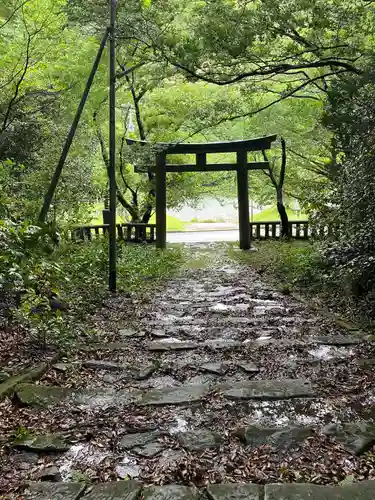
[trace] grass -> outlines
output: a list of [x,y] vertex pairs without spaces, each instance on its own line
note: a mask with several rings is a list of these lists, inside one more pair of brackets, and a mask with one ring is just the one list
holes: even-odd
[[[184,231],[186,226],[186,223],[175,217],[167,214],[167,231]],[[150,218],[150,223],[154,224],[156,220],[155,218],[155,214]]]
[[[184,231],[185,229],[186,223],[175,217],[167,214],[167,231]],[[102,204],[99,203],[94,207],[93,212],[93,216],[90,222],[91,225],[99,225],[103,224],[102,211]],[[117,213],[116,223],[120,224],[126,222],[124,218]],[[155,224],[155,214],[151,217],[150,222],[151,224]]]
[[[97,241],[87,242],[81,242],[77,244],[67,243],[59,248],[58,255],[54,256],[59,267],[59,273],[62,278],[59,283],[61,292],[70,303],[77,304],[78,308],[84,310],[84,305],[94,304],[107,293],[108,272],[107,268],[108,254],[108,244],[106,238]],[[179,248],[168,249],[167,251],[161,251],[150,245],[127,245],[119,242],[117,265],[118,291],[142,293],[151,289],[159,282],[171,276],[180,266],[183,260],[183,250]]]
[[[271,222],[280,220],[279,214],[276,207],[268,207],[259,213],[254,215],[253,220],[255,222]],[[290,220],[308,220],[308,216],[304,213],[299,211],[295,211],[287,207],[287,214]]]
[[292,241],[289,242],[283,241],[271,241],[257,242],[256,247],[258,251],[249,253],[243,252],[235,252],[234,257],[250,265],[262,273],[276,279],[281,286],[288,286],[295,289],[308,288],[310,292],[316,287],[322,287],[323,269],[316,247],[307,241]]

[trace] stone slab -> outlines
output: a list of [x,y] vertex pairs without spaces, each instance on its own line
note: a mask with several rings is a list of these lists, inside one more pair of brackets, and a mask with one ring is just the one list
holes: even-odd
[[200,385],[188,385],[180,387],[172,387],[158,390],[154,390],[144,393],[140,401],[140,405],[147,406],[177,405],[183,404],[187,404],[201,401],[208,393],[210,389],[208,384],[202,384]]
[[78,500],[82,495],[86,487],[85,483],[62,483],[43,482],[39,483],[31,483],[25,496],[25,499],[30,500]]
[[353,335],[354,336],[321,336],[309,339],[314,341],[315,340],[318,344],[338,346],[346,346],[358,344],[361,342],[361,339]]
[[325,435],[330,436],[338,442],[350,453],[357,455],[361,455],[370,449],[375,443],[375,426],[373,423],[361,422],[356,423],[334,424],[327,425],[322,431]]
[[190,487],[179,485],[168,485],[166,486],[152,486],[144,489],[142,493],[143,495],[143,500],[199,500],[199,493],[195,487]]
[[141,447],[153,441],[159,436],[160,436],[160,432],[156,431],[149,431],[151,432],[132,433],[128,434],[121,438],[120,443],[120,449],[130,450],[135,447]]
[[13,445],[16,448],[23,449],[28,451],[37,452],[63,452],[69,450],[70,447],[68,443],[56,435],[50,434],[46,434],[44,435],[28,436],[22,439],[15,441]]
[[141,485],[137,481],[131,480],[121,481],[98,484],[88,488],[83,500],[138,500],[141,489]]
[[108,343],[101,343],[83,344],[79,345],[78,348],[83,351],[88,352],[94,352],[106,350],[110,351],[123,350],[129,349],[129,343],[123,342],[112,342]]
[[250,362],[246,363],[239,363],[238,365],[241,369],[247,373],[258,373],[260,370],[254,363]]
[[306,427],[293,426],[281,428],[270,428],[251,425],[253,426],[242,427],[236,430],[233,434],[236,436],[247,445],[256,447],[266,445],[270,445],[279,450],[283,450],[291,448],[298,445],[313,434],[313,430]]
[[220,446],[223,442],[223,438],[217,433],[212,432],[207,429],[199,429],[201,430],[183,432],[178,434],[177,438],[181,445],[188,450],[192,452],[197,451],[202,451],[208,448],[216,448]]
[[245,381],[234,383],[230,389],[222,391],[223,396],[228,399],[235,400],[279,400],[295,398],[312,397],[316,396],[309,381],[302,379],[285,379],[283,380],[267,380]]
[[146,364],[140,368],[136,374],[136,379],[139,380],[144,380],[148,378],[156,371],[160,368],[160,363],[156,361],[153,362],[148,364]]
[[210,373],[218,375],[223,375],[228,371],[230,366],[229,363],[223,363],[217,362],[219,363],[206,363],[202,365],[199,367],[201,371]]
[[49,362],[44,362],[37,364],[21,373],[7,378],[0,384],[0,401],[4,398],[13,394],[17,385],[23,383],[27,382],[31,382],[39,379],[46,373],[51,363],[55,362],[57,358],[56,356],[54,359]]
[[198,348],[198,344],[194,342],[188,341],[175,342],[171,342],[153,341],[148,344],[148,350],[153,351],[168,351],[187,350],[194,349]]
[[375,481],[365,481],[349,485],[341,486],[320,486],[309,484],[295,484],[265,485],[265,500],[347,500],[374,500]]
[[143,457],[144,458],[152,458],[154,457],[163,451],[165,447],[162,443],[155,441],[148,443],[141,447],[136,447],[132,449],[132,452],[139,456]]
[[204,346],[208,348],[215,349],[228,349],[237,348],[243,345],[242,344],[241,342],[240,342],[228,339],[211,339],[204,342]]
[[357,360],[356,359],[356,364],[364,368],[371,368],[375,366],[375,358],[361,358]]
[[257,485],[251,484],[242,484],[244,485],[230,483],[228,484],[212,484],[207,487],[207,495],[210,500],[261,500],[261,487]]
[[145,336],[146,334],[145,332],[141,331],[137,331],[133,329],[128,328],[124,328],[124,329],[119,330],[119,335],[123,338],[141,338]]
[[99,360],[88,360],[83,362],[83,366],[86,368],[97,370],[120,371],[122,371],[130,369],[130,365],[128,364],[122,364],[109,361]]
[[138,401],[141,395],[140,391],[118,391],[110,389],[98,389],[82,390],[76,391],[72,389],[63,388],[55,386],[46,386],[30,384],[20,384],[16,389],[16,395],[20,403],[26,405],[36,407],[46,407],[66,401],[74,404],[92,407],[103,407],[111,405],[118,406],[125,404],[130,404]]

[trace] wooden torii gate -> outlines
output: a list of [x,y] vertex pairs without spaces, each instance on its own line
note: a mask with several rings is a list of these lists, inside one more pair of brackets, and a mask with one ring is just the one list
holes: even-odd
[[[180,143],[176,144],[160,143],[152,143],[130,139],[126,140],[128,145],[147,145],[156,149],[156,165],[154,169],[156,182],[156,247],[162,249],[166,248],[166,174],[170,172],[198,172],[221,171],[237,171],[238,208],[239,216],[240,249],[247,250],[251,249],[251,235],[249,217],[248,170],[262,170],[268,167],[269,163],[265,161],[255,162],[248,162],[248,152],[267,150],[271,148],[271,144],[276,140],[277,134],[264,137],[246,140],[205,143]],[[211,153],[236,153],[237,159],[236,163],[207,164],[207,155]],[[167,164],[167,158],[168,154],[196,154],[196,164]]]

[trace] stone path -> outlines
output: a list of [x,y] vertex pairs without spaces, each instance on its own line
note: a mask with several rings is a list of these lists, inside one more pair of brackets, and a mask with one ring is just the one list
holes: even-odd
[[[359,499],[373,499],[375,483],[362,481],[373,477],[373,468],[360,457],[375,444],[373,373],[375,346],[357,333],[342,331],[288,296],[282,295],[253,272],[229,260],[220,247],[191,247],[190,268],[154,297],[150,304],[133,312],[133,322],[117,323],[117,330],[108,342],[86,343],[74,362],[60,363],[37,384],[26,383],[18,385],[14,401],[19,405],[14,419],[34,418],[34,433],[44,438],[27,435],[19,438],[8,458],[10,467],[28,463],[28,456],[51,451],[51,441],[56,442],[55,455],[48,455],[42,467],[24,466],[30,479],[50,479],[52,466],[59,483],[37,482],[31,484],[28,498],[39,499],[114,499],[185,500],[203,498],[218,500]],[[102,483],[90,489],[77,482],[77,472]],[[322,486],[311,484],[276,485],[271,483],[302,483],[335,484],[343,482],[341,486]],[[113,483],[116,479],[132,479],[125,482]]]

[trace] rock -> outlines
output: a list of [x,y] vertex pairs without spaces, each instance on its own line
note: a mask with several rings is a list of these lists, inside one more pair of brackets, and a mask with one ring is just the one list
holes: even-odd
[[241,369],[247,373],[257,373],[260,371],[258,367],[253,363],[251,362],[247,362],[249,363],[239,363],[238,365]]
[[83,366],[86,368],[97,370],[120,371],[122,371],[130,369],[130,365],[128,364],[122,364],[109,361],[95,360],[88,360],[83,362]]
[[199,500],[199,494],[198,490],[194,487],[190,487],[179,485],[169,485],[165,486],[153,486],[143,489],[143,500]]
[[157,341],[153,341],[148,344],[148,349],[151,351],[161,351],[180,350],[184,350],[195,349],[199,346],[194,342],[189,341],[169,342]]
[[186,404],[201,401],[208,393],[210,389],[208,384],[203,384],[201,385],[188,385],[177,388],[168,388],[146,392],[141,399],[140,404],[146,406],[153,406],[171,405]]
[[47,467],[39,472],[35,478],[44,481],[59,482],[63,479],[59,470],[56,466],[49,466],[51,467]]
[[43,482],[41,483],[31,483],[28,488],[29,492],[29,496],[27,493],[25,498],[29,500],[78,500],[82,495],[87,486],[83,483],[59,483]]
[[153,442],[162,434],[158,431],[152,431],[150,432],[136,433],[132,434],[128,434],[123,437],[120,442],[120,449],[130,450],[136,447],[140,448],[151,442]]
[[224,375],[228,370],[230,366],[228,363],[222,363],[218,362],[220,363],[206,363],[202,365],[199,367],[202,371],[218,375]]
[[101,343],[83,344],[79,345],[78,348],[83,351],[88,352],[94,352],[106,350],[110,351],[125,350],[129,349],[129,345],[128,343],[120,342],[111,342],[109,343]]
[[356,359],[356,364],[364,368],[371,367],[375,366],[375,358],[371,358],[365,359],[367,358]]
[[160,469],[164,470],[169,469],[173,469],[177,467],[179,463],[184,457],[184,453],[180,450],[175,450],[167,449],[161,454],[158,465]]
[[104,375],[103,379],[102,379],[104,383],[114,384],[116,382],[116,378],[114,376],[110,375]]
[[158,362],[153,362],[140,368],[136,376],[137,381],[138,380],[144,380],[149,378],[154,372],[160,368],[160,363]]
[[147,458],[153,458],[164,450],[164,446],[161,443],[157,442],[150,442],[141,447],[136,447],[132,449],[132,452],[142,457]]
[[222,393],[225,398],[235,400],[278,400],[302,397],[314,397],[315,394],[309,381],[301,379],[285,379],[283,380],[263,380],[236,382],[231,385],[232,389],[224,390]]
[[223,438],[218,434],[205,429],[200,429],[202,430],[190,431],[177,434],[177,439],[183,447],[192,452],[197,451],[202,451],[207,448],[215,448],[220,446],[223,442]]
[[33,452],[63,452],[69,450],[70,447],[69,444],[58,436],[53,434],[45,434],[47,435],[28,436],[19,439],[13,443],[14,448],[22,449]]
[[141,331],[137,331],[129,328],[125,328],[127,329],[123,329],[119,330],[119,335],[123,338],[141,338],[145,336],[146,335],[145,332]]
[[212,374],[207,373],[207,374],[200,375],[196,375],[193,377],[186,380],[186,383],[189,384],[195,385],[208,384],[212,383],[215,379],[215,376]]
[[351,485],[339,486],[318,486],[311,484],[291,484],[269,485],[265,485],[265,500],[303,500],[307,499],[312,500],[373,500],[374,496],[374,481],[363,481]]
[[111,388],[105,389],[100,388],[96,389],[77,390],[64,388],[53,386],[45,386],[29,384],[22,384],[16,387],[16,395],[19,402],[23,404],[38,407],[47,407],[51,405],[68,401],[73,404],[95,408],[100,407],[117,406],[134,403],[139,400],[142,393],[136,390],[120,391]]
[[288,449],[298,445],[313,434],[313,430],[308,428],[294,426],[282,428],[264,428],[253,425],[237,429],[234,433],[242,441],[247,445],[250,445],[256,447],[266,445],[274,446],[276,449],[281,450]]
[[73,369],[79,365],[81,363],[58,363],[53,365],[53,368],[56,370],[64,373]]
[[166,336],[166,334],[164,330],[154,330],[151,332],[152,336],[153,336],[157,338],[165,338]]
[[37,465],[39,457],[37,453],[27,452],[22,452],[24,453],[19,452],[12,455],[12,462],[16,464],[22,464],[20,463],[26,464],[30,466]]
[[10,374],[4,371],[0,371],[0,383],[4,382],[8,379],[10,378]]
[[322,431],[325,435],[330,436],[338,442],[349,452],[355,455],[361,455],[370,449],[375,443],[375,424],[364,422],[359,422],[357,423],[333,424],[327,425]]
[[227,484],[212,484],[207,487],[207,492],[209,500],[260,500],[261,487],[257,485],[253,484],[238,484],[231,483]]
[[211,339],[204,342],[204,346],[209,348],[216,349],[228,349],[237,348],[241,346],[241,342],[236,341],[228,339]]
[[[45,373],[49,367],[49,362],[43,362],[35,365],[19,374],[12,376],[8,378],[0,384],[0,399],[1,401],[4,397],[13,395],[17,386],[25,382],[29,382],[40,379]],[[52,362],[56,361],[56,357],[50,361]]]
[[319,344],[328,345],[341,346],[345,346],[358,344],[362,341],[357,337],[353,335],[351,336],[321,336],[314,338],[309,339],[316,342]]
[[99,484],[89,487],[85,496],[84,495],[84,500],[137,500],[139,497],[141,489],[141,485],[137,481],[131,480],[121,481],[108,482]]

